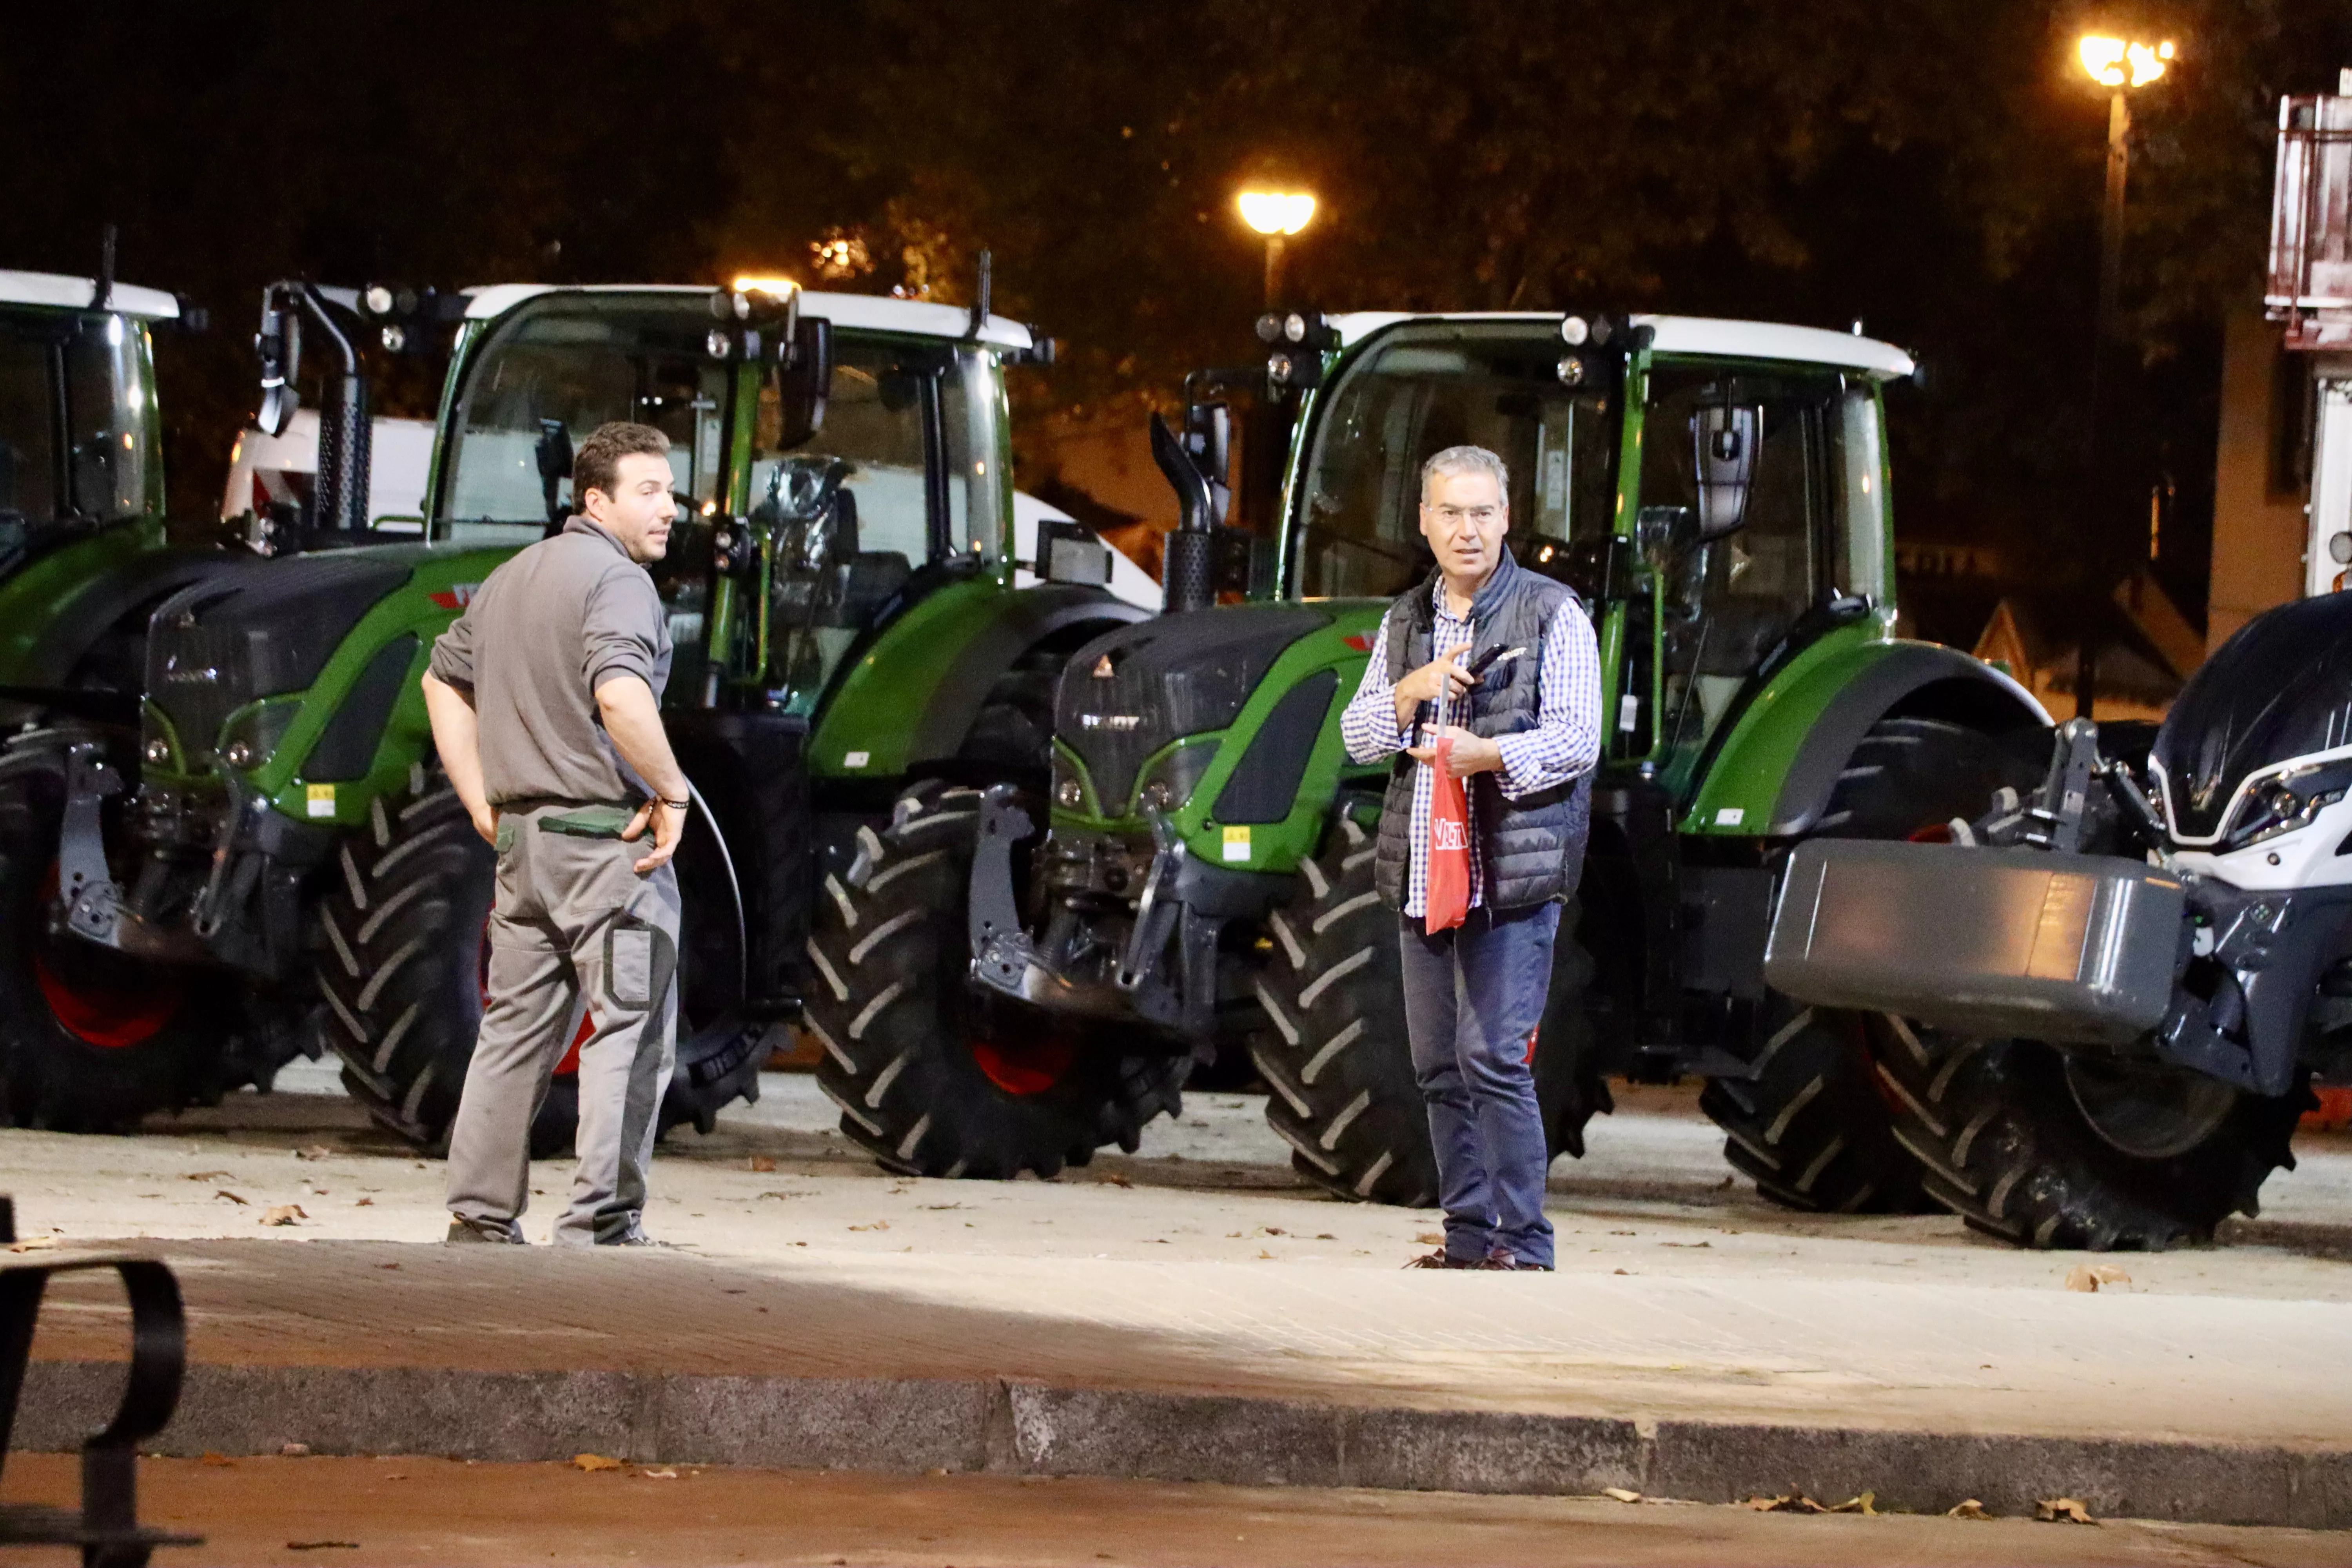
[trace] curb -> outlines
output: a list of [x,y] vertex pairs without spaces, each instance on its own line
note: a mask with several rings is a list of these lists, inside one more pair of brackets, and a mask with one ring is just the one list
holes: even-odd
[[[1591,1494],[1610,1486],[1713,1503],[1790,1491],[1833,1502],[1872,1490],[1880,1510],[1937,1513],[1971,1496],[1995,1514],[2030,1514],[2038,1499],[2072,1496],[2103,1517],[2323,1529],[2352,1528],[2352,1449],[1671,1421],[1347,1405],[986,1381],[836,1380],[604,1372],[489,1373],[455,1369],[197,1365],[188,1369],[176,1416],[151,1451],[166,1455],[271,1454],[293,1441],[318,1454],[429,1454],[497,1461],[547,1461],[593,1450],[643,1463],[1028,1474],[1271,1485],[1551,1495]],[[37,1362],[27,1370],[15,1446],[28,1450],[68,1451],[107,1418],[122,1385],[120,1363]]]

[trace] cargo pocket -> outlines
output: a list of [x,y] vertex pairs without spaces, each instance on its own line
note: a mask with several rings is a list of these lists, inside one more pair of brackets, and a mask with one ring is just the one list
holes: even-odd
[[604,944],[604,986],[607,996],[615,1005],[638,1010],[651,1005],[655,991],[655,952],[660,932],[632,916],[623,914],[608,928]]

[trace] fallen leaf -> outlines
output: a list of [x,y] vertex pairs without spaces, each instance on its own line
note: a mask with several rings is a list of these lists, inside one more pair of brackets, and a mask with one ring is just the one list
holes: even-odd
[[1262,1259],[1272,1259],[1274,1256],[1270,1251],[1262,1248],[1256,1257]]
[[753,1154],[747,1159],[747,1169],[756,1173],[772,1173],[777,1168],[775,1159],[771,1156]]
[[295,1150],[296,1158],[305,1161],[320,1161],[331,1157],[333,1152],[330,1147],[322,1145],[314,1145]]
[[1286,1232],[1279,1226],[1265,1226],[1261,1227],[1261,1234],[1268,1236],[1277,1237],[1286,1236]]
[[1970,1498],[1964,1500],[1947,1511],[1947,1517],[1960,1519],[1975,1519],[1979,1520],[1990,1518],[1983,1504],[1978,1499]]
[[583,1452],[574,1456],[571,1462],[575,1468],[584,1472],[590,1472],[618,1469],[623,1468],[621,1460],[603,1455]]
[[2105,1285],[2130,1285],[2130,1276],[2121,1268],[2112,1264],[2075,1265],[2064,1278],[2064,1288],[2071,1291],[2095,1293]]
[[239,1205],[248,1205],[248,1200],[235,1193],[225,1188],[216,1190],[215,1198],[225,1198]]
[[286,1549],[291,1551],[305,1551],[332,1549],[359,1549],[360,1542],[340,1540],[320,1540],[302,1542],[290,1541],[286,1543]]
[[307,1215],[299,1205],[285,1205],[268,1207],[257,1223],[268,1226],[289,1226],[308,1218]]
[[227,1171],[205,1171],[184,1173],[184,1179],[194,1182],[220,1181],[229,1179],[233,1173]]
[[890,1227],[886,1220],[878,1220],[868,1225],[853,1225],[847,1227],[850,1231],[886,1231]]
[[279,1456],[290,1458],[308,1457],[311,1451],[307,1444],[296,1442],[289,1442],[281,1445]]
[[644,1479],[679,1479],[679,1472],[673,1468],[642,1470],[638,1473]]
[[1827,1511],[1832,1513],[1856,1513],[1876,1517],[1877,1511],[1874,1507],[1874,1491],[1864,1491],[1847,1501],[1831,1508]]
[[1623,1503],[1637,1503],[1643,1500],[1643,1494],[1633,1489],[1613,1487],[1601,1489],[1603,1495]]
[[1768,1497],[1759,1495],[1748,1498],[1743,1506],[1757,1511],[1780,1511],[1807,1514],[1820,1514],[1836,1511],[1800,1493]]
[[233,1467],[235,1461],[216,1451],[205,1451],[200,1458],[200,1463],[207,1467],[221,1468]]
[[1318,1233],[1313,1239],[1325,1240],[1337,1240],[1336,1235],[1330,1233]]
[[360,1197],[353,1206],[373,1206],[373,1199],[369,1197]]
[[2068,1521],[2084,1524],[2092,1524],[2095,1521],[2080,1500],[2070,1498],[2059,1498],[2041,1500],[2036,1503],[2038,1519],[2046,1521]]
[[55,1248],[59,1244],[56,1236],[40,1236],[27,1238],[9,1245],[7,1250],[13,1253],[24,1253],[29,1251]]
[[1711,1248],[1711,1242],[1703,1240],[1696,1242],[1675,1242],[1670,1241],[1659,1243],[1662,1247],[1669,1247],[1701,1248]]
[[1420,1244],[1430,1245],[1443,1245],[1446,1239],[1443,1233],[1422,1233],[1415,1236],[1415,1241]]
[[1629,1276],[1629,1271],[1620,1267],[1612,1271],[1613,1274],[1619,1276]]
[[1131,1178],[1121,1173],[1106,1171],[1101,1174],[1100,1179],[1102,1183],[1122,1188],[1131,1188],[1134,1184]]
[[938,1205],[922,1205],[927,1212],[943,1212],[961,1209],[965,1206],[959,1203],[950,1203]]

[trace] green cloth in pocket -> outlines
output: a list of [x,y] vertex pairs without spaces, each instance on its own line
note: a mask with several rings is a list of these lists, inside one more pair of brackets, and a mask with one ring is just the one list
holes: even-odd
[[569,836],[597,838],[619,838],[636,814],[631,808],[616,805],[593,805],[565,812],[546,814],[538,818],[540,830]]
[[512,849],[516,841],[518,830],[514,819],[501,815],[496,821],[494,848],[497,854],[502,856]]

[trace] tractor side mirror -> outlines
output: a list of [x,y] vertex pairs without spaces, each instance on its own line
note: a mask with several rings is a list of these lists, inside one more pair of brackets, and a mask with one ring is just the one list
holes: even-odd
[[1697,539],[1701,543],[1723,537],[1743,527],[1760,439],[1763,410],[1756,405],[1713,405],[1698,407],[1691,417],[1698,509]]
[[831,323],[826,318],[800,317],[788,340],[782,344],[776,366],[780,422],[778,448],[792,451],[814,437],[823,426],[833,366]]
[[299,311],[277,286],[265,290],[259,328],[255,340],[255,350],[260,362],[262,398],[254,424],[263,434],[274,437],[283,434],[300,403],[297,386],[299,367],[300,336]]
[[541,433],[533,449],[550,529],[561,528],[578,497],[567,501],[562,494],[562,484],[572,475],[574,454],[567,426],[561,419],[541,418]]

